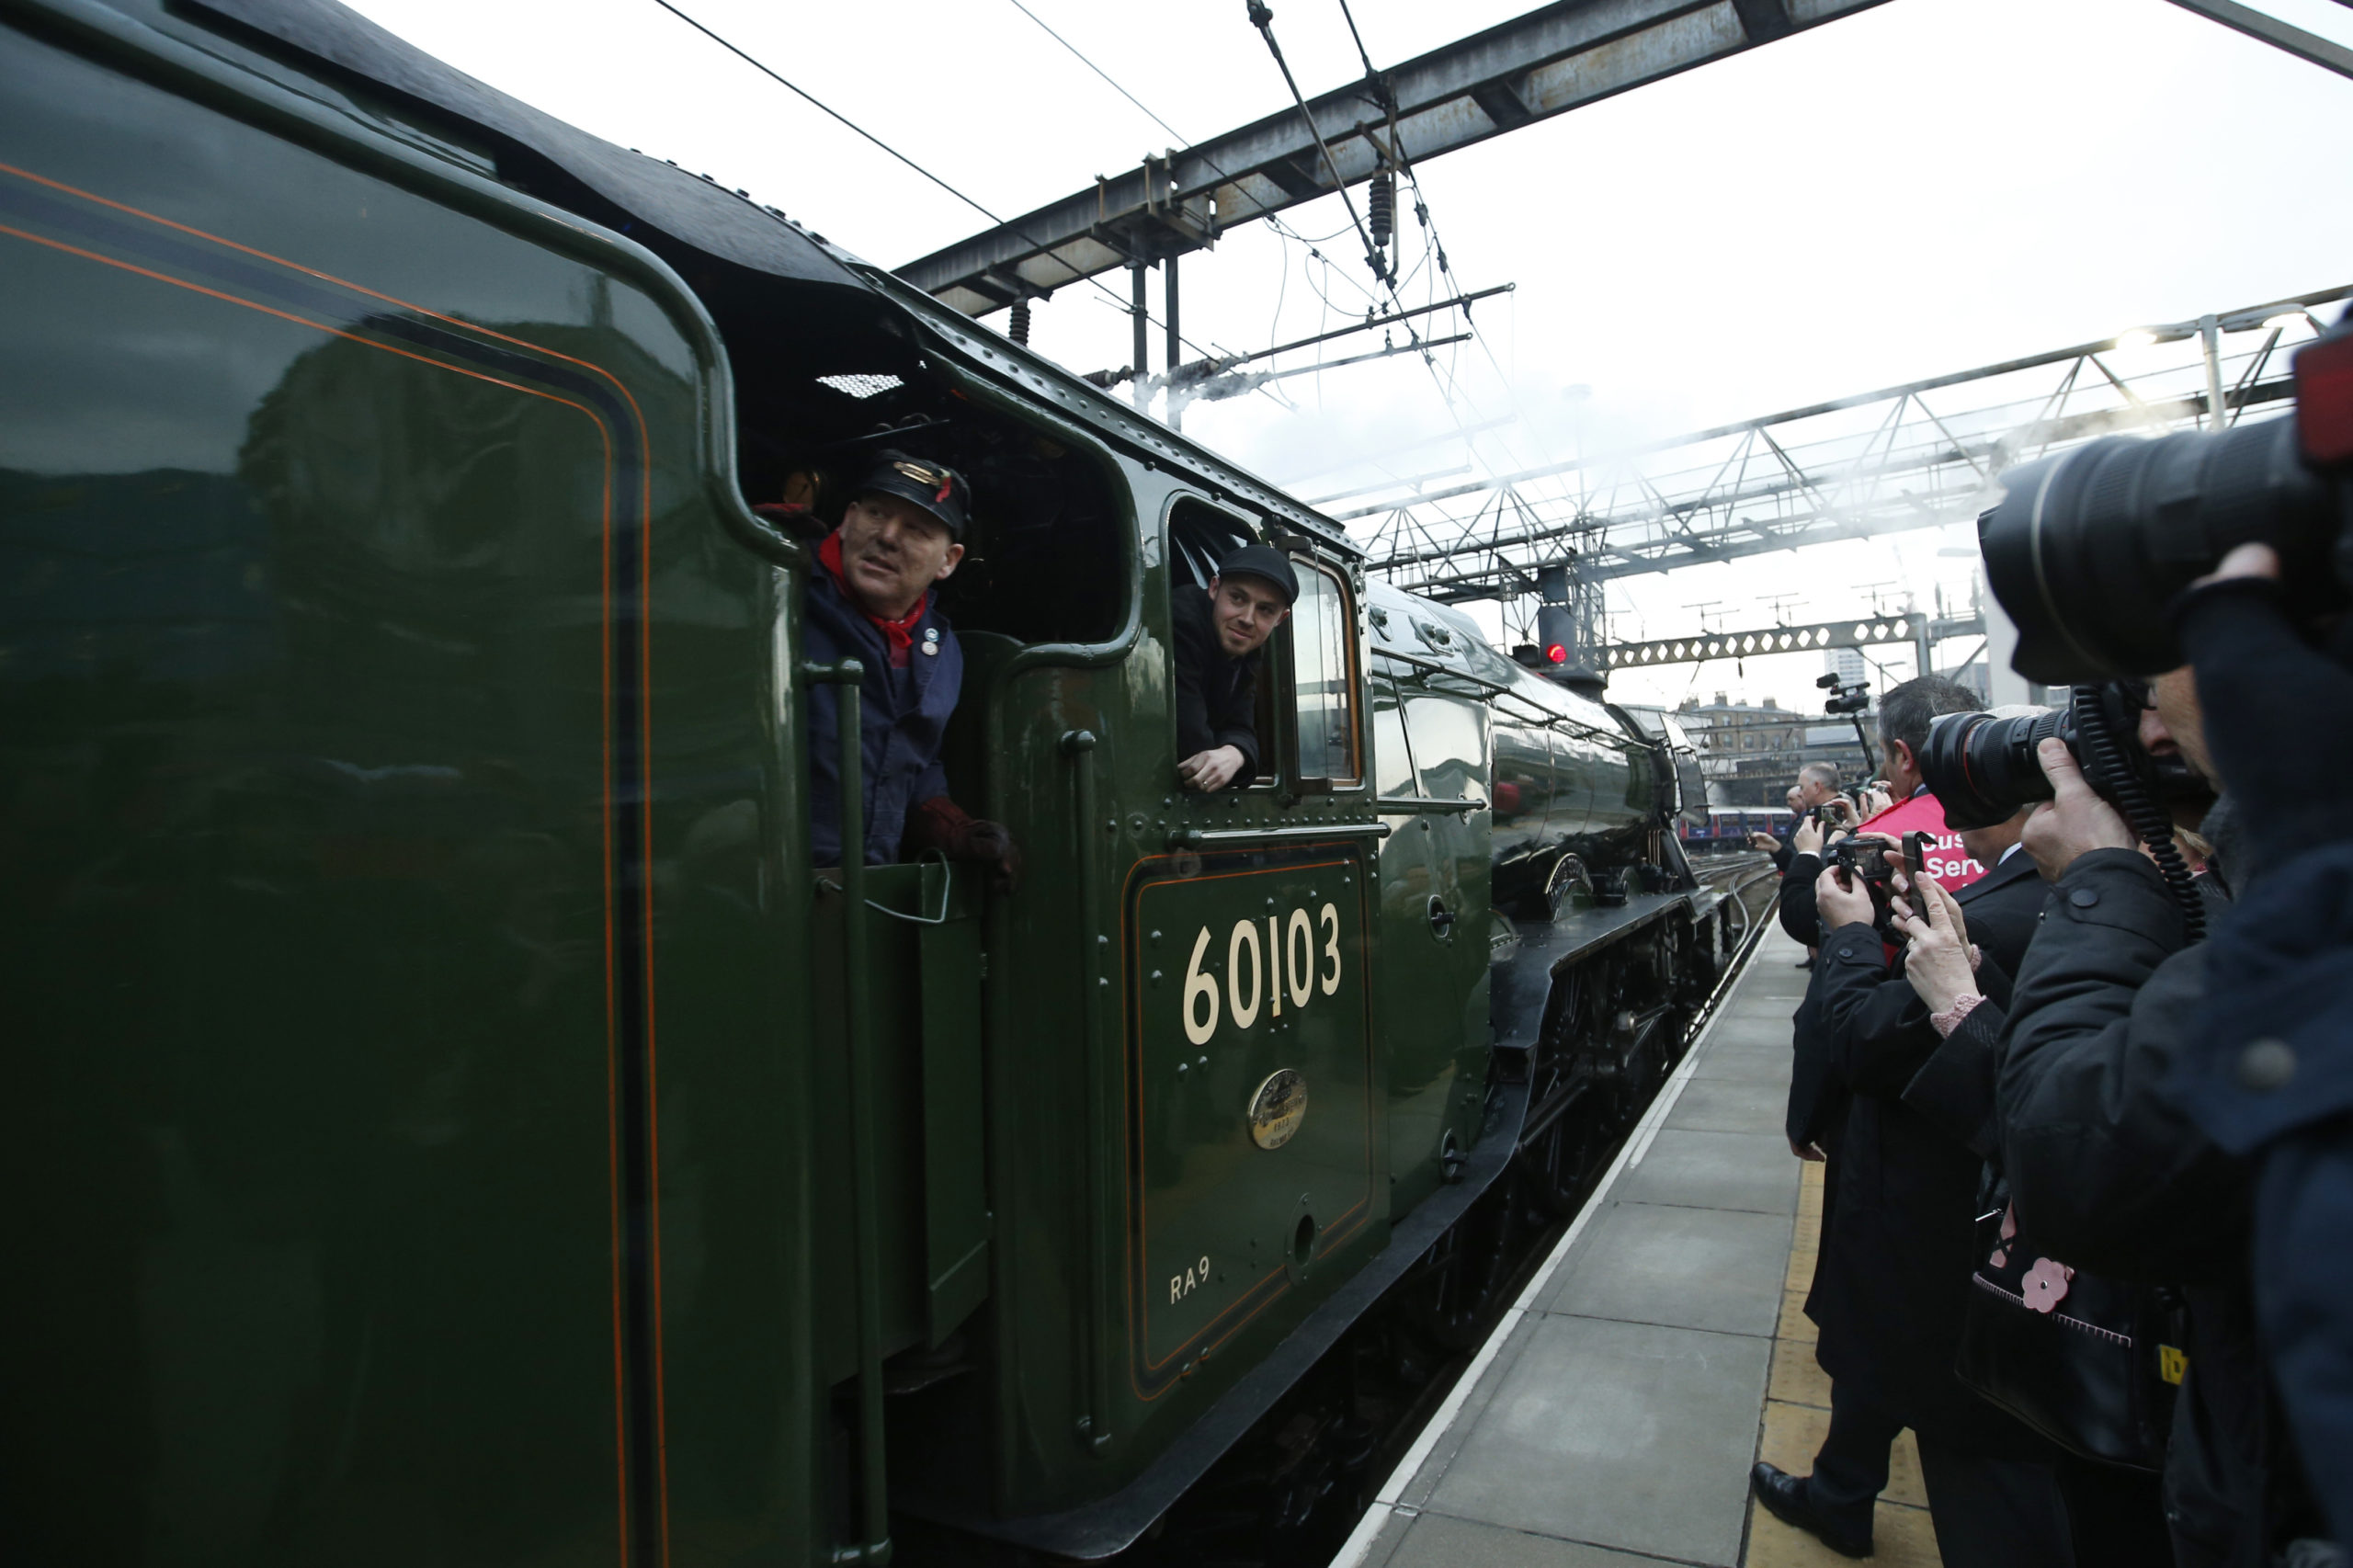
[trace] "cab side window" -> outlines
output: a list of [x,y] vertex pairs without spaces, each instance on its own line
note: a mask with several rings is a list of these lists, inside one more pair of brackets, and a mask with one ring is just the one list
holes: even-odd
[[1319,565],[1294,558],[1302,590],[1288,624],[1295,710],[1298,776],[1301,779],[1353,785],[1363,778],[1356,669],[1352,654],[1351,608],[1347,590],[1336,574]]

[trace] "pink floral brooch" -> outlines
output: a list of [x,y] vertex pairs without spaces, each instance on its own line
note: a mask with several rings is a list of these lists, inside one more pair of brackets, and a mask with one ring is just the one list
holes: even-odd
[[2027,1306],[2037,1312],[2048,1313],[2065,1297],[2075,1272],[2073,1268],[2048,1258],[2038,1258],[2021,1279],[2021,1292]]

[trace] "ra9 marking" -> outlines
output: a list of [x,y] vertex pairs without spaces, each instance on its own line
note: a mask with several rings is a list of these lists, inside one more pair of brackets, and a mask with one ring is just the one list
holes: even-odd
[[1211,1258],[1204,1255],[1196,1265],[1188,1267],[1183,1274],[1170,1277],[1169,1300],[1172,1304],[1179,1301],[1208,1280],[1211,1273]]
[[1227,1017],[1236,1029],[1251,1029],[1264,1010],[1269,1017],[1281,1017],[1287,1000],[1293,1012],[1305,1007],[1319,994],[1329,997],[1338,991],[1342,978],[1339,915],[1336,904],[1327,902],[1313,913],[1302,907],[1266,919],[1263,940],[1257,921],[1247,917],[1234,922],[1226,938],[1223,987],[1204,965],[1212,949],[1213,933],[1206,925],[1199,929],[1190,952],[1180,999],[1185,1037],[1194,1047],[1208,1044]]

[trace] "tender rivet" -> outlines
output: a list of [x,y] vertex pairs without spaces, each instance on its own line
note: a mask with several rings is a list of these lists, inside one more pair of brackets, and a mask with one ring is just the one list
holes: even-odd
[[2236,1079],[2242,1086],[2252,1091],[2268,1093],[2285,1086],[2295,1075],[2299,1063],[2294,1051],[2284,1040],[2268,1037],[2252,1041],[2242,1050],[2236,1064]]

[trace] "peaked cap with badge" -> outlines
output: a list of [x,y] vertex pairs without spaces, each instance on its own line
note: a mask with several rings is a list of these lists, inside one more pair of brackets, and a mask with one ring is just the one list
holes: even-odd
[[968,528],[971,489],[961,475],[949,466],[913,457],[902,451],[887,449],[877,454],[877,462],[858,486],[857,494],[881,494],[906,500],[925,510],[948,528],[953,540],[961,543]]

